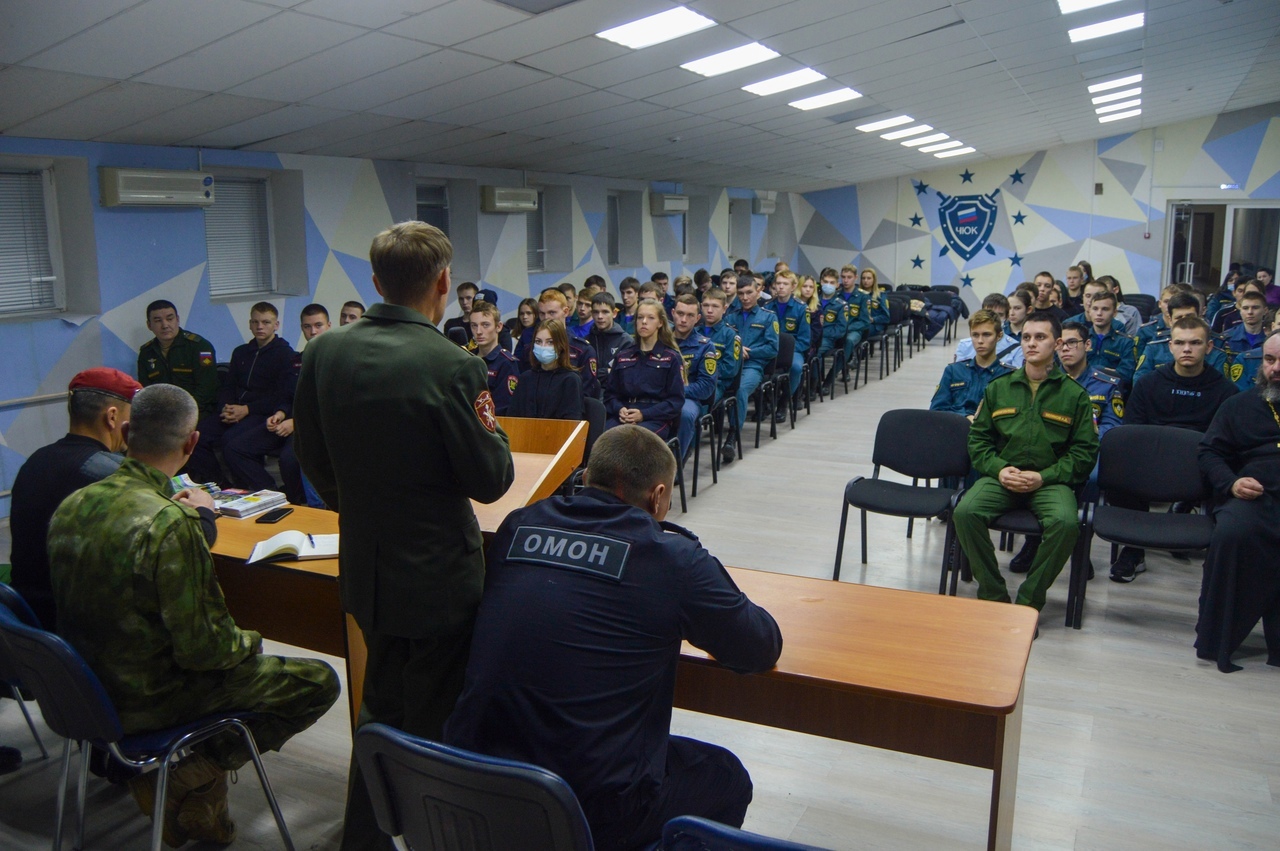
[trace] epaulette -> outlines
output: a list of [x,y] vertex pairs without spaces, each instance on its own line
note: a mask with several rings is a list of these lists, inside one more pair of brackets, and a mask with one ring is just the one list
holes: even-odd
[[190,341],[194,342],[198,342],[202,339],[199,335],[189,331],[184,331],[183,336]]
[[661,521],[659,524],[663,531],[679,535],[688,539],[695,543],[700,543],[698,537],[688,529],[684,527],[669,521]]
[[1140,327],[1154,326],[1158,325],[1159,319],[1152,319],[1141,324]]
[[1117,385],[1121,383],[1121,378],[1109,369],[1102,369],[1094,368],[1093,372],[1095,376],[1105,380],[1108,383]]

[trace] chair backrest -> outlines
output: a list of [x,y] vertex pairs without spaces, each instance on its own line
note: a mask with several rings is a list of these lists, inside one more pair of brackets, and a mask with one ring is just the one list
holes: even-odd
[[958,295],[959,293],[959,287],[954,285],[934,285],[930,288],[935,291],[947,292]]
[[460,346],[465,347],[469,341],[466,331],[459,327],[448,328],[447,334],[448,338],[454,343]]
[[915,284],[899,284],[896,289],[898,292],[923,292],[929,290],[929,285]]
[[969,420],[962,415],[946,412],[917,409],[898,409],[884,412],[878,424],[872,458],[873,463],[914,478],[967,477],[970,467],[968,447]]
[[1157,300],[1154,296],[1143,293],[1124,294],[1125,302],[1136,308],[1139,312],[1143,321],[1148,321],[1155,312],[1157,308]]
[[1121,492],[1149,502],[1205,501],[1207,492],[1198,467],[1198,450],[1203,433],[1172,426],[1142,425],[1122,425],[1108,431],[1101,440],[1098,485],[1103,492]]
[[954,296],[950,293],[941,291],[930,291],[923,294],[925,300],[934,305],[945,307],[951,307]]
[[37,616],[23,597],[13,588],[9,584],[0,583],[0,605],[8,608],[16,615],[21,623],[37,629],[43,628]]
[[583,400],[586,419],[588,427],[581,466],[585,467],[589,461],[591,451],[598,437],[603,433],[607,420],[607,409],[602,401],[593,397],[584,396]]
[[98,678],[81,657],[65,640],[51,633],[25,625],[6,607],[0,607],[0,636],[8,647],[10,661],[23,684],[36,698],[46,723],[56,734],[71,740],[90,740],[103,743],[117,742],[123,735],[123,728],[115,708]]
[[691,816],[681,816],[668,821],[664,827],[661,848],[665,851],[823,851],[817,847],[764,836],[741,830],[707,819]]
[[571,788],[557,775],[532,765],[485,756],[415,737],[381,724],[366,724],[356,732],[355,748],[380,829],[392,836],[402,836],[409,846],[420,849],[442,848],[476,851],[519,849],[534,851],[592,851],[593,845],[586,819]]
[[774,362],[774,371],[785,373],[790,371],[795,351],[795,336],[786,332],[779,332],[778,353]]

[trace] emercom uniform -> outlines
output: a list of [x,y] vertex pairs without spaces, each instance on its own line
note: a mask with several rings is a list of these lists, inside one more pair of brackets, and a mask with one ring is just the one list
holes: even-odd
[[202,418],[213,413],[219,389],[215,349],[209,341],[195,333],[180,329],[167,354],[162,352],[159,341],[155,338],[141,347],[138,357],[137,378],[144,387],[159,383],[173,384],[187,390],[196,401]]
[[767,307],[779,316],[780,332],[792,335],[795,343],[792,363],[784,366],[789,369],[790,386],[793,393],[801,390],[801,380],[805,358],[810,346],[810,327],[808,311],[804,304],[794,297],[784,303],[776,299],[769,302]]
[[682,460],[687,453],[695,436],[698,418],[717,400],[718,392],[717,384],[718,354],[710,339],[695,331],[682,340],[677,340],[683,362],[685,390],[678,431]]
[[718,402],[725,394],[738,374],[741,366],[741,341],[734,326],[722,319],[717,325],[709,326],[704,324],[697,327],[694,332],[708,338],[714,348],[717,365],[716,375],[717,383],[714,401]]
[[[1133,378],[1135,382],[1162,364],[1176,362],[1170,347],[1170,336],[1154,338],[1147,346],[1138,362]],[[1205,357],[1205,366],[1231,378],[1227,357],[1221,347],[1221,340],[1211,338],[1214,347]]]
[[968,416],[975,414],[988,385],[994,378],[1013,372],[1013,368],[997,360],[987,367],[979,366],[973,357],[946,366],[929,407],[932,411],[943,411]]
[[865,336],[871,321],[870,310],[870,295],[855,285],[854,290],[850,293],[841,292],[837,294],[846,302],[846,329],[844,347],[846,362],[852,362],[853,352]]
[[768,363],[776,357],[778,350],[779,323],[775,314],[762,304],[758,302],[752,310],[740,310],[726,316],[724,321],[728,322],[736,328],[747,355],[741,367],[742,375],[737,396],[737,424],[740,430],[745,422],[747,402],[763,379],[763,372]]
[[[262,713],[248,723],[261,750],[275,750],[324,714],[340,694],[334,669],[322,661],[261,655],[261,635],[238,628],[227,611],[196,510],[172,501],[170,481],[162,471],[128,458],[115,473],[70,495],[61,505],[50,523],[49,550],[60,635],[75,647],[102,682],[119,713],[125,734],[134,734],[177,725],[221,711],[252,710]],[[234,770],[251,758],[238,736],[224,734],[194,747],[223,769]]]
[[[1042,542],[1017,595],[1017,603],[1042,609],[1048,590],[1074,548],[1078,536],[1076,486],[1086,481],[1097,457],[1098,441],[1088,392],[1059,369],[1053,367],[1034,395],[1024,368],[990,381],[968,437],[972,468],[982,476],[963,497],[954,515],[957,537],[979,584],[979,599],[1009,602],[1009,591],[999,570],[988,526],[995,518],[1015,508],[1030,508],[1044,529]],[[1040,488],[1024,495],[1008,491],[998,482],[999,471],[1008,466],[1041,473],[1044,482]]]
[[1131,387],[1136,367],[1135,358],[1135,342],[1133,338],[1115,331],[1114,324],[1107,334],[1099,336],[1090,325],[1089,337],[1092,341],[1092,347],[1088,354],[1088,366],[1100,369],[1106,368],[1114,370],[1126,387]]

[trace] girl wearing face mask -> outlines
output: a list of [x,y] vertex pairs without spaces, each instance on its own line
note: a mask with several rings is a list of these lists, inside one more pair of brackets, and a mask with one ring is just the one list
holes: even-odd
[[536,327],[529,353],[529,369],[522,374],[508,407],[508,416],[576,420],[583,419],[582,385],[576,369],[571,365],[568,336],[563,322],[556,320],[540,322]]
[[616,353],[604,389],[604,401],[608,416],[606,429],[621,424],[635,424],[654,432],[664,439],[674,435],[684,401],[684,363],[661,303],[652,299],[644,299],[639,303],[636,314],[635,343],[624,347]]

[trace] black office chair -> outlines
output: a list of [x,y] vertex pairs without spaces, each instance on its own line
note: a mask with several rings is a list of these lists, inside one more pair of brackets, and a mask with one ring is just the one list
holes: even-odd
[[464,329],[458,327],[448,328],[447,334],[448,338],[454,343],[459,346],[465,348],[469,341],[467,333]]
[[[872,478],[856,477],[847,484],[844,495],[833,579],[839,579],[849,509],[851,505],[860,509],[862,563],[867,563],[867,512],[910,518],[906,537],[911,537],[914,518],[929,518],[945,514],[960,490],[956,488],[919,486],[919,480],[951,478],[961,481],[968,475],[970,465],[967,443],[970,424],[966,417],[953,413],[914,409],[901,409],[884,412],[877,427],[872,459],[874,466]],[[912,485],[880,480],[880,472],[883,467],[913,478]],[[954,531],[949,523],[944,551],[949,550]]]
[[779,334],[779,354],[769,361],[764,368],[762,381],[756,388],[752,395],[756,426],[754,447],[759,449],[761,429],[766,417],[769,421],[771,438],[776,439],[777,435],[776,424],[773,420],[780,377],[785,384],[789,367],[789,361],[785,370],[780,367],[783,343]]
[[934,285],[929,288],[934,291],[947,292],[955,295],[959,295],[960,290],[958,286],[954,285]]
[[607,420],[607,411],[602,401],[593,397],[583,397],[585,418],[588,424],[588,429],[585,441],[582,461],[578,468],[572,474],[562,490],[565,495],[570,495],[580,492],[584,487],[584,474],[590,458],[590,454],[595,442],[604,431]]
[[1158,309],[1158,303],[1156,297],[1143,293],[1126,293],[1123,297],[1124,303],[1128,304],[1136,308],[1139,312],[1143,322],[1148,322]]
[[140,769],[158,769],[151,849],[161,851],[169,769],[178,753],[213,736],[229,731],[238,733],[249,752],[286,849],[295,849],[247,723],[258,716],[251,712],[227,712],[200,719],[181,726],[140,734],[124,735],[118,714],[97,676],[69,644],[57,635],[24,625],[7,607],[0,606],[0,633],[20,677],[35,696],[48,727],[65,738],[57,800],[53,849],[60,851],[66,791],[73,745],[79,742],[81,754],[77,800],[78,848],[84,848],[84,805],[91,744],[107,751],[121,763]]
[[948,313],[943,332],[943,342],[946,346],[952,341],[955,328],[959,318],[952,303],[953,296],[949,293],[938,291],[930,291],[922,295],[931,305],[946,308]]
[[735,828],[707,819],[693,816],[680,816],[667,822],[664,828],[661,845],[662,851],[824,851],[817,847],[764,836]]
[[561,777],[537,766],[478,754],[415,737],[381,724],[373,723],[360,727],[355,736],[355,753],[361,767],[380,830],[393,837],[398,849],[465,849],[469,851],[594,851],[590,830],[574,792]]
[[[1170,551],[1194,551],[1208,548],[1214,523],[1205,509],[1209,495],[1198,472],[1197,458],[1202,432],[1170,426],[1130,425],[1111,429],[1101,438],[1098,485],[1102,495],[1095,504],[1086,505],[1082,552],[1085,557],[1072,560],[1066,626],[1080,629],[1088,579],[1088,555],[1094,535],[1112,543],[1113,561],[1118,545]],[[1153,513],[1143,509],[1120,507],[1107,502],[1121,495],[1126,503],[1191,503],[1202,507],[1200,514]]]
[[697,497],[702,435],[704,428],[709,438],[713,484],[718,484],[718,474],[721,464],[719,448],[723,440],[726,426],[735,439],[735,447],[740,461],[742,457],[741,436],[736,417],[737,413],[737,393],[740,387],[741,370],[730,383],[721,399],[712,405],[707,412],[698,419],[694,445],[694,464],[691,493],[693,497]]
[[[48,753],[35,726],[22,694],[23,685],[14,665],[8,656],[7,647],[0,641],[0,685],[7,684],[12,698],[19,707],[26,723],[40,751],[42,759],[47,759]],[[0,607],[7,607],[21,623],[39,630],[41,626],[38,618],[23,597],[9,585],[0,582]]]
[[[679,440],[677,435],[665,441],[667,446],[674,456],[676,463],[676,471],[674,483],[678,489],[680,499],[681,513],[687,513],[687,504],[685,490],[683,465],[680,453]],[[678,429],[678,420],[675,427]]]

